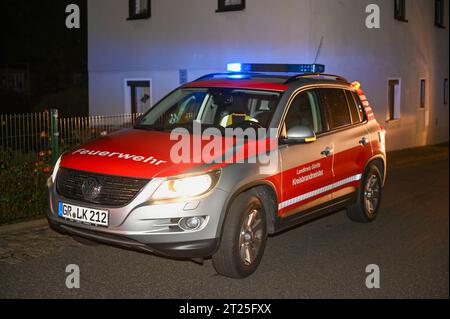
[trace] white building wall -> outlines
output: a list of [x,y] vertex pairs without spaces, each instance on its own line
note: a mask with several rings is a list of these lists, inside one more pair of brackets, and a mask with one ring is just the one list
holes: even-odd
[[[90,107],[91,114],[112,114],[128,112],[124,84],[126,79],[152,79],[152,103],[156,102],[179,84],[179,69],[188,69],[189,81],[209,72],[223,71],[227,62],[288,63],[312,63],[322,37],[323,44],[318,61],[327,65],[327,72],[336,73],[361,82],[374,107],[378,119],[388,130],[388,149],[398,149],[448,141],[448,106],[443,106],[443,80],[448,77],[448,56],[449,52],[448,29],[440,29],[434,26],[434,0],[407,0],[407,16],[409,24],[393,19],[394,0],[247,0],[246,10],[238,12],[216,13],[217,0],[152,0],[152,18],[148,20],[128,21],[128,0],[88,0]],[[389,78],[400,78],[402,83],[401,120],[386,123],[387,101],[387,82]],[[365,7],[371,3],[378,4],[381,9],[381,29],[369,29],[365,28]],[[426,78],[428,86],[427,108],[423,111],[419,108],[420,78]],[[449,26],[447,13],[445,26]],[[445,7],[448,12],[448,0]]]

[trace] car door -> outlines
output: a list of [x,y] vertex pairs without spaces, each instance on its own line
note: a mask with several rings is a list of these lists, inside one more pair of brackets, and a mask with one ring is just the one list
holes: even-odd
[[[331,200],[331,193],[327,188],[332,182],[333,149],[334,147],[331,136],[325,136],[317,138],[315,142],[292,145],[282,145],[280,148],[280,155],[282,172],[281,180],[282,198],[279,207],[279,216],[286,217],[303,212],[327,202]],[[308,90],[295,95],[291,103],[288,108],[282,129],[281,138],[286,137],[290,129],[299,125],[309,127],[318,134],[323,133],[326,129],[323,122],[323,116],[316,91],[314,90]]]
[[336,199],[353,194],[359,185],[365,166],[372,153],[370,140],[370,136],[364,124],[365,123],[364,114],[361,106],[357,104],[351,91],[345,89],[333,88],[319,89],[319,91],[325,111],[328,125],[333,139],[334,150],[333,177],[333,199]]

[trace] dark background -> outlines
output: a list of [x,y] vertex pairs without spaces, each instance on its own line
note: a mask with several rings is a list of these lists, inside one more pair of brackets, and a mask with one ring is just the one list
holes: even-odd
[[[0,0],[0,32],[1,37],[0,64],[0,114],[39,112],[58,107],[62,116],[79,116],[88,114],[87,38],[87,0]],[[80,6],[81,29],[66,29],[65,21],[68,14],[65,10],[68,4],[76,4]],[[13,73],[22,75],[26,84],[18,88],[12,84]]]

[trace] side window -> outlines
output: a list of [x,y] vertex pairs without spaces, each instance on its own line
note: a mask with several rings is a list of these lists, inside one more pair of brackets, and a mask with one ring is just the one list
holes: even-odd
[[352,121],[353,124],[356,124],[361,123],[363,118],[361,112],[360,113],[361,110],[357,104],[351,91],[346,90],[345,92],[347,97],[349,107]]
[[305,126],[310,128],[318,134],[323,132],[323,128],[321,115],[318,100],[315,91],[307,91],[296,96],[292,102],[285,121],[286,131],[288,131],[292,128],[296,126]]
[[361,99],[358,94],[359,93],[353,92],[353,96],[355,101],[357,105],[357,108],[360,115],[361,120],[364,121],[366,120],[366,113],[365,115],[364,107],[361,101]]
[[350,113],[345,94],[344,90],[340,89],[321,89],[320,94],[323,100],[325,110],[329,124],[331,130],[347,126],[352,124],[351,119]]

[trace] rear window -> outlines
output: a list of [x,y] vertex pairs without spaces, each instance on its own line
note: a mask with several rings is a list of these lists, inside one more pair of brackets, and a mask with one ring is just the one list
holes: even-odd
[[331,130],[351,125],[352,124],[351,117],[348,105],[346,96],[344,90],[340,89],[320,89],[320,94],[323,100],[325,110],[329,124]]

